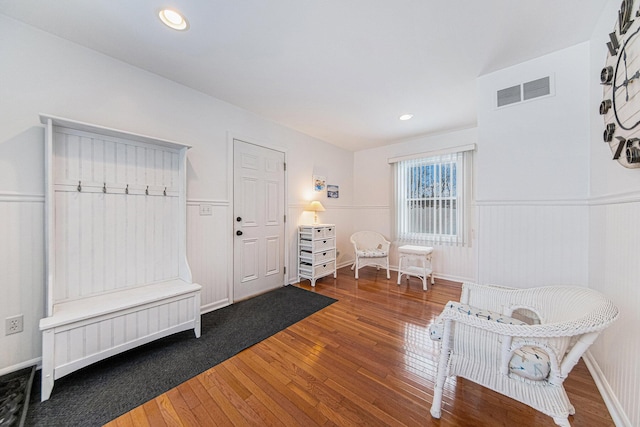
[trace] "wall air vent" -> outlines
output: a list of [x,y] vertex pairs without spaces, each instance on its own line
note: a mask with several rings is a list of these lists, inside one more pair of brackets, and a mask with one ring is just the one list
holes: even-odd
[[550,77],[545,77],[540,79],[534,80],[523,84],[523,99],[526,100],[548,95],[550,94]]
[[506,88],[497,91],[496,107],[502,107],[554,94],[553,92],[552,76],[548,76]]
[[498,89],[497,96],[497,106],[500,107],[511,104],[516,103],[521,101],[521,89],[520,85],[515,86],[499,90]]

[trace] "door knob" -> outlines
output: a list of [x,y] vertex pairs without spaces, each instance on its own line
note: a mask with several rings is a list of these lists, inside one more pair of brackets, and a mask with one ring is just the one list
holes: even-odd
[[236,233],[236,235],[240,236],[244,234],[243,233],[241,230],[237,230]]

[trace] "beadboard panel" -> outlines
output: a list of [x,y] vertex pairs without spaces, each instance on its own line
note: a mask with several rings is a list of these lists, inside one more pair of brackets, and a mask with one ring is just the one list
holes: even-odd
[[0,287],[2,294],[0,301],[0,318],[4,327],[4,318],[21,314],[24,316],[24,332],[5,336],[3,328],[0,334],[0,374],[6,367],[19,366],[27,361],[37,361],[41,355],[41,338],[38,328],[38,323],[44,312],[44,240],[43,236],[44,204],[44,197],[12,195],[8,197],[0,194],[0,261]]
[[[197,297],[192,294],[128,309],[122,312],[114,313],[65,326],[54,328],[53,332],[56,379],[96,361],[136,346],[172,332],[186,329],[193,324],[194,314]],[[47,330],[44,334],[52,332]]]
[[587,286],[588,274],[587,270],[588,252],[588,207],[586,203],[570,202],[515,202],[511,203],[479,203],[477,207],[478,215],[477,239],[478,243],[478,282],[522,288],[550,285],[567,284]]
[[[475,281],[475,265],[476,255],[472,241],[472,245],[462,246],[438,245],[429,243],[424,245],[432,245],[434,249],[432,263],[435,276],[443,278],[462,282],[467,281]],[[387,206],[359,206],[353,208],[353,217],[354,231],[369,230],[376,231],[391,239],[392,231],[391,207]],[[392,241],[390,257],[390,267],[397,270],[398,260],[397,247],[405,243]],[[351,261],[354,257],[353,249],[347,253]]]
[[[56,243],[55,272],[56,283],[66,284],[55,288],[54,303],[60,302],[178,277],[178,241],[176,224],[179,220],[179,197],[167,196],[153,196],[82,192],[56,191],[55,239]],[[91,236],[90,242],[86,236]]]
[[611,203],[591,206],[590,225],[590,287],[603,293],[617,305],[620,311],[619,320],[603,333],[591,348],[591,352],[629,422],[627,425],[640,426],[640,366],[637,361],[637,356],[640,352],[640,312],[640,287],[637,282],[640,275],[640,264],[638,260],[640,233],[640,202],[637,197],[635,202]]
[[53,238],[55,246],[51,255],[54,283],[59,285],[53,287],[53,304],[175,278],[179,275],[180,255],[179,250],[180,197],[180,148],[141,142],[94,132],[55,126],[52,132],[53,196],[52,205],[54,209]]
[[[194,283],[202,285],[201,296],[202,311],[206,312],[229,304],[231,300],[231,292],[230,285],[233,279],[229,275],[229,266],[233,261],[233,254],[228,252],[229,245],[230,229],[228,212],[229,208],[228,202],[212,201],[201,201],[189,200],[187,204],[187,256],[191,270]],[[206,211],[211,210],[211,215],[200,215],[201,205]]]
[[154,144],[147,144],[68,128],[56,127],[54,134],[53,159],[54,165],[54,182],[59,185],[76,185],[81,182],[83,186],[100,188],[104,186],[123,190],[128,187],[130,191],[139,190],[147,190],[156,194],[161,191],[174,192],[179,188],[179,152],[175,149],[160,147]]

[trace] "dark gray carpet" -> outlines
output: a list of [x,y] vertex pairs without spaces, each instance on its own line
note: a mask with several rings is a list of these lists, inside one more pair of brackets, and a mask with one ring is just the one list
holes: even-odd
[[50,400],[40,403],[40,372],[38,371],[33,386],[34,390],[26,421],[26,426],[99,426],[161,394],[249,347],[263,340],[336,301],[330,298],[292,286],[287,286],[206,314],[202,316],[202,335],[197,340],[192,331],[186,331],[153,342],[97,363],[57,380]]

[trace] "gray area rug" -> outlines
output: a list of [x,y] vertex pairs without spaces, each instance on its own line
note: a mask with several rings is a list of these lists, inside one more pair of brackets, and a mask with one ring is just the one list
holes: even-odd
[[287,286],[203,315],[201,337],[197,340],[192,331],[185,331],[153,342],[89,366],[56,381],[51,398],[44,402],[40,402],[40,370],[33,381],[33,391],[25,425],[30,426],[100,426],[146,402],[306,317],[337,300],[292,286]]

